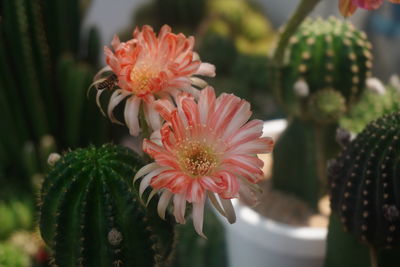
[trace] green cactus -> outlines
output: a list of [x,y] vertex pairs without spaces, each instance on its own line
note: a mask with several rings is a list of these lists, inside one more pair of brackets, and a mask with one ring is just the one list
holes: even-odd
[[330,88],[326,88],[318,91],[311,96],[307,108],[309,112],[311,119],[317,122],[335,122],[345,113],[346,109],[346,101],[341,93]]
[[[370,75],[371,64],[371,45],[366,38],[366,34],[355,29],[353,25],[348,22],[343,22],[333,17],[327,20],[318,19],[314,20],[309,19],[305,20],[296,33],[291,39],[286,55],[288,64],[284,68],[282,75],[283,87],[281,94],[283,103],[289,114],[306,118],[308,114],[307,104],[310,97],[317,91],[327,88],[331,88],[341,93],[346,101],[346,105],[352,104],[360,95],[365,87],[366,78]],[[304,81],[307,87],[307,92],[303,95],[296,91],[296,83],[300,81]]]
[[384,115],[392,113],[396,111],[400,110],[400,93],[397,89],[390,85],[386,85],[386,92],[383,94],[378,94],[375,92],[365,91],[358,102],[349,110],[348,114],[340,119],[340,126],[345,129],[349,131],[354,133],[358,133],[362,131],[368,123]]
[[55,263],[59,266],[110,266],[114,265],[133,266],[152,266],[156,263],[164,263],[171,250],[173,238],[173,229],[170,223],[165,222],[158,218],[152,212],[157,209],[153,206],[146,212],[139,199],[137,191],[132,184],[132,178],[142,163],[134,153],[127,149],[110,145],[104,145],[99,148],[91,147],[84,149],[78,149],[64,155],[55,165],[46,178],[42,190],[42,202],[40,220],[40,228],[42,237],[52,250]]
[[382,117],[370,123],[357,137],[345,147],[338,157],[332,160],[328,170],[332,211],[339,217],[344,229],[360,241],[368,245],[372,251],[397,247],[400,243],[400,195],[400,177],[398,171],[400,166],[398,159],[400,155],[398,149],[400,142],[399,130],[400,126],[400,113],[394,113]]
[[[92,64],[96,64],[99,50],[98,35],[95,29],[91,29],[88,33],[81,34],[80,25],[82,11],[79,0],[66,1],[62,0],[46,0],[40,1],[18,0],[3,0],[0,15],[2,19],[0,25],[0,70],[2,74],[0,78],[0,111],[3,115],[2,122],[7,131],[1,131],[0,140],[1,155],[0,168],[4,172],[0,176],[0,187],[4,189],[7,184],[14,184],[26,190],[32,175],[32,168],[27,167],[27,149],[33,151],[30,163],[38,162],[33,157],[38,156],[37,150],[41,148],[40,141],[45,135],[52,135],[57,142],[59,149],[73,148],[91,143],[100,144],[104,142],[108,133],[107,128],[107,122],[100,117],[94,100],[88,101],[85,94],[90,84],[94,72],[93,67],[82,62],[83,59]],[[78,48],[82,44],[81,35],[86,42],[84,48],[88,47],[88,51]],[[44,164],[40,163],[35,172],[44,172]],[[30,148],[26,147],[25,143],[30,143]]]
[[14,232],[22,229],[29,230],[33,227],[34,207],[33,202],[26,200],[22,200],[13,198],[6,201],[0,201],[0,240],[3,240],[7,238]]
[[5,267],[23,267],[30,266],[30,260],[28,255],[27,255],[21,250],[12,245],[5,243],[0,243],[0,266]]
[[[336,129],[339,120],[358,99],[365,87],[365,81],[371,66],[370,44],[366,39],[365,34],[357,30],[348,22],[342,22],[334,18],[326,20],[319,19],[313,20],[307,19],[292,38],[286,54],[288,63],[283,69],[282,78],[283,89],[281,95],[285,109],[290,115],[288,128],[278,141],[274,150],[273,183],[275,188],[295,195],[306,201],[311,207],[316,208],[320,197],[326,193],[326,161],[334,156],[339,149],[338,145],[335,141]],[[290,169],[284,166],[292,166]]]

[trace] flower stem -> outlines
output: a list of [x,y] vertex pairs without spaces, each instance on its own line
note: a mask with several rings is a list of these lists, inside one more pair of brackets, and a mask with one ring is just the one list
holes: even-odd
[[377,250],[374,246],[370,245],[369,247],[370,259],[370,267],[378,267],[378,261]]
[[279,102],[281,97],[280,94],[281,86],[279,77],[279,73],[284,63],[284,57],[285,51],[290,39],[297,30],[301,23],[305,19],[318,3],[321,0],[302,0],[301,2],[285,26],[280,36],[280,38],[273,56],[273,62],[276,74],[273,80],[274,84],[275,95],[278,99]]

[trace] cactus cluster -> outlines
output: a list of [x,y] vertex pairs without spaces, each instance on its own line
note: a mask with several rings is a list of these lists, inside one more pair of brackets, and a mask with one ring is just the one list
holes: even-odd
[[384,93],[380,94],[367,90],[363,94],[360,99],[349,111],[345,116],[341,118],[339,123],[341,127],[349,131],[354,133],[358,133],[362,131],[368,123],[384,115],[392,113],[400,110],[400,93],[399,89],[390,84],[388,84]]
[[0,240],[5,240],[14,232],[22,229],[29,230],[33,227],[34,207],[33,203],[28,200],[10,199],[6,201],[0,201]]
[[[77,0],[67,1],[57,0],[28,1],[24,0],[4,0],[1,4],[0,15],[1,19],[0,28],[0,70],[2,74],[0,78],[0,111],[2,115],[2,124],[5,130],[0,133],[0,185],[14,183],[28,185],[29,174],[22,168],[24,155],[24,146],[28,141],[37,146],[44,135],[53,135],[60,149],[85,145],[89,142],[96,143],[103,143],[106,134],[105,121],[98,116],[98,111],[94,102],[85,101],[85,94],[93,76],[93,71],[89,64],[96,64],[98,55],[98,34],[96,30],[92,29],[82,34],[80,30],[82,10],[81,1]],[[90,121],[90,130],[88,130],[88,121]]]
[[[337,112],[340,116],[348,106],[358,99],[364,88],[366,79],[370,74],[372,63],[371,45],[368,41],[365,33],[358,30],[349,22],[344,22],[332,17],[327,20],[319,19],[306,19],[299,28],[295,35],[291,38],[286,54],[287,63],[282,73],[282,89],[280,96],[289,114],[308,119],[315,119],[320,122],[327,120],[327,122],[338,121]],[[325,102],[326,108],[322,107],[321,118],[309,110],[316,106],[312,96],[318,92],[319,97],[326,100],[333,92],[337,92],[332,99],[335,103]],[[332,115],[327,112],[331,111]]]
[[45,179],[42,190],[41,199],[40,229],[42,237],[52,250],[55,265],[60,266],[151,266],[157,263],[164,263],[170,254],[173,240],[173,229],[171,224],[158,218],[154,213],[156,209],[153,205],[147,212],[139,199],[137,191],[133,186],[132,179],[136,172],[143,164],[138,157],[128,149],[111,145],[104,145],[98,148],[91,147],[70,152],[60,158]]
[[399,133],[400,125],[400,113],[393,114],[384,116],[370,123],[340,154],[336,159],[331,162],[329,169],[329,179],[332,210],[338,215],[345,228],[360,240],[378,248],[392,247],[400,243],[400,193],[399,153],[400,137]]
[[30,266],[30,260],[28,255],[24,254],[21,250],[10,244],[6,243],[0,243],[0,266],[5,267],[23,267]]

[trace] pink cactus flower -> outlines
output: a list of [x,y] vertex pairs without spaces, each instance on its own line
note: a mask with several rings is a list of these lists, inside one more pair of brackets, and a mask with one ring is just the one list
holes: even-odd
[[198,90],[192,86],[202,87],[206,86],[206,82],[195,76],[199,75],[215,77],[215,67],[210,64],[201,62],[198,55],[193,51],[194,37],[186,37],[182,34],[172,34],[170,26],[164,25],[160,30],[158,38],[150,26],[143,26],[141,32],[137,27],[133,34],[133,39],[122,43],[116,35],[111,43],[113,51],[109,47],[104,48],[107,66],[100,71],[95,77],[93,85],[98,89],[97,96],[97,103],[100,107],[99,99],[102,92],[107,89],[117,88],[112,95],[108,107],[108,116],[112,122],[121,123],[113,116],[113,110],[122,100],[127,99],[124,111],[125,122],[132,136],[137,136],[140,131],[138,116],[141,106],[147,123],[153,130],[161,128],[161,121],[160,117],[153,107],[153,103],[156,99],[176,97],[180,91],[185,91],[198,96]]
[[156,161],[145,166],[135,176],[134,181],[144,176],[139,186],[140,196],[149,185],[153,190],[150,194],[149,199],[157,193],[161,194],[158,204],[158,214],[164,219],[167,206],[172,198],[174,208],[173,213],[178,223],[185,223],[186,202],[192,203],[193,209],[193,221],[194,227],[198,234],[204,237],[202,230],[204,206],[207,198],[224,217],[232,224],[236,218],[231,199],[244,195],[248,199],[254,198],[258,188],[256,184],[263,176],[263,163],[256,154],[270,153],[273,148],[273,140],[268,137],[262,137],[263,122],[259,120],[248,121],[252,113],[248,102],[230,94],[223,94],[216,98],[213,87],[207,87],[201,91],[198,102],[188,93],[181,93],[177,99],[177,107],[167,100],[159,100],[155,102],[155,108],[166,121],[160,130],[152,135],[151,140],[145,139],[143,145],[143,150]]
[[[377,9],[383,4],[384,0],[340,0],[339,3],[339,9],[343,16],[346,17],[350,16],[358,9],[356,8],[361,8],[369,10],[373,10]],[[400,0],[389,0],[390,2],[399,4]]]

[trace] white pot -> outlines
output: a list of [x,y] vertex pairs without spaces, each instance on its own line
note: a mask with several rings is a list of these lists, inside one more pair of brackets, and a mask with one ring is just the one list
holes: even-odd
[[[233,201],[237,216],[237,222],[231,225],[223,219],[226,230],[226,236],[228,251],[228,259],[230,267],[322,267],[325,254],[327,228],[298,227],[292,226],[280,223],[264,217],[248,207],[240,204],[238,200]],[[271,136],[275,139],[286,127],[286,121],[282,120],[277,120],[266,122],[264,126],[264,135]]]

